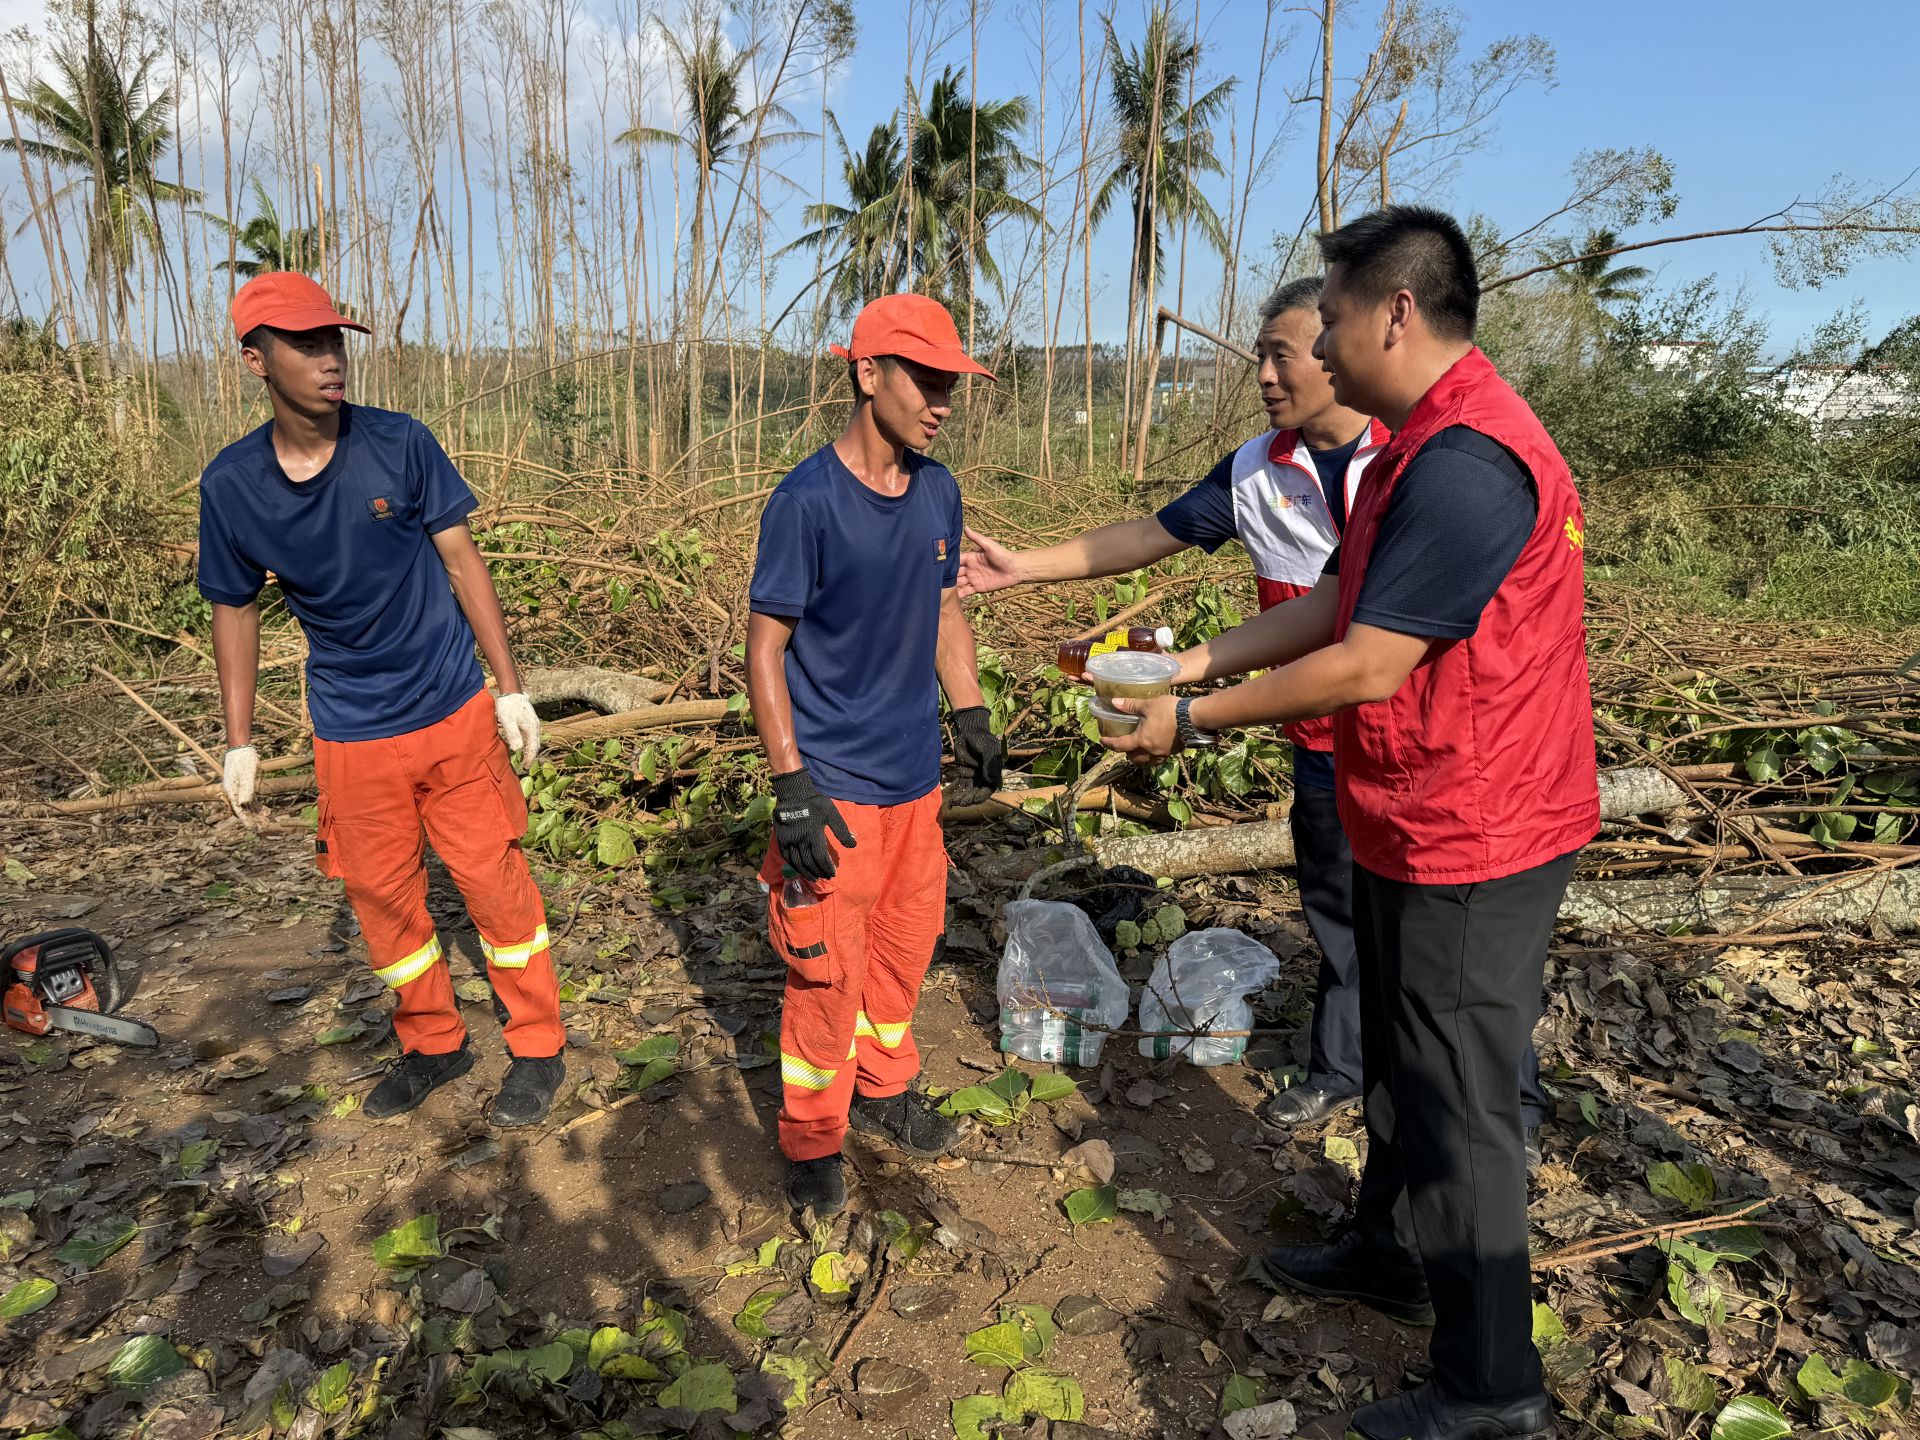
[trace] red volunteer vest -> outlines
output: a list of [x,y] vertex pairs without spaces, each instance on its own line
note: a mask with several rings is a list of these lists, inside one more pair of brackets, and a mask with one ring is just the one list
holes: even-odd
[[1343,536],[1335,642],[1349,630],[1376,537],[1397,482],[1420,447],[1444,428],[1462,424],[1506,446],[1525,465],[1537,486],[1537,525],[1468,640],[1436,641],[1403,686],[1389,699],[1346,708],[1334,719],[1338,808],[1357,863],[1390,880],[1436,884],[1471,883],[1513,875],[1580,848],[1600,829],[1597,766],[1584,630],[1583,511],[1570,471],[1533,412],[1475,347],[1434,384],[1369,470]]
[[[1262,611],[1307,593],[1317,581],[1340,536],[1317,469],[1297,427],[1256,437],[1242,445],[1233,457],[1231,479],[1236,533],[1254,564],[1259,605]],[[1360,478],[1391,436],[1376,419],[1347,465],[1344,511],[1350,514]],[[1316,718],[1287,724],[1281,728],[1295,746],[1325,752],[1333,750],[1333,727],[1329,719]]]

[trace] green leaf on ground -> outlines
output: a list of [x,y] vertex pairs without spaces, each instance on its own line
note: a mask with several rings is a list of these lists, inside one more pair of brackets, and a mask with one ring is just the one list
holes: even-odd
[[352,1376],[350,1362],[344,1360],[327,1369],[308,1391],[308,1403],[322,1414],[331,1416],[344,1409],[348,1402]]
[[739,1407],[732,1374],[724,1365],[709,1363],[694,1366],[660,1392],[657,1402],[662,1408],[682,1408],[697,1412],[720,1411],[733,1414]]
[[984,1426],[1016,1417],[1009,1416],[1001,1397],[989,1395],[974,1395],[953,1400],[951,1408],[951,1420],[957,1440],[992,1440]]
[[178,1159],[178,1169],[183,1177],[192,1178],[205,1168],[217,1154],[221,1143],[216,1139],[205,1139],[186,1145],[181,1149]]
[[809,1277],[815,1290],[822,1295],[845,1295],[850,1293],[850,1285],[844,1274],[846,1255],[841,1251],[828,1251],[818,1256],[811,1266]]
[[981,1328],[967,1335],[965,1345],[966,1358],[973,1363],[1013,1369],[1025,1362],[1026,1354],[1021,1327],[1012,1321],[1003,1321],[996,1324]]
[[10,1320],[31,1315],[47,1307],[58,1296],[59,1288],[52,1280],[36,1277],[19,1281],[0,1297],[0,1319]]
[[322,1047],[329,1047],[349,1042],[366,1033],[367,1027],[365,1023],[356,1019],[343,1025],[327,1029],[315,1037],[315,1044]]
[[790,1293],[789,1287],[777,1286],[764,1289],[751,1296],[741,1311],[734,1316],[732,1323],[737,1330],[755,1339],[769,1340],[774,1337],[764,1318],[776,1303]]
[[1351,1172],[1357,1174],[1360,1169],[1360,1159],[1358,1150],[1354,1141],[1346,1137],[1338,1135],[1328,1135],[1323,1142],[1323,1152],[1327,1159],[1346,1168]]
[[1150,1189],[1122,1189],[1117,1191],[1116,1204],[1119,1210],[1148,1215],[1157,1220],[1165,1220],[1172,1210],[1172,1201],[1165,1193]]
[[1655,1194],[1679,1201],[1690,1210],[1697,1211],[1712,1203],[1717,1193],[1717,1188],[1709,1167],[1696,1163],[1683,1165],[1663,1160],[1648,1168],[1646,1179],[1648,1187]]
[[531,1376],[557,1384],[567,1379],[576,1363],[573,1349],[563,1342],[558,1341],[524,1352],[526,1370]]
[[54,1256],[58,1262],[89,1271],[97,1267],[138,1235],[138,1226],[132,1221],[103,1218],[89,1223],[63,1244]]
[[1730,1402],[1715,1419],[1709,1440],[1787,1440],[1792,1434],[1792,1427],[1783,1414],[1772,1402],[1758,1397],[1742,1396]]
[[1029,1077],[1016,1067],[1009,1066],[983,1087],[999,1097],[1011,1108],[1028,1091]]
[[1076,1190],[1066,1197],[1064,1204],[1065,1212],[1074,1226],[1113,1221],[1117,1212],[1118,1204],[1118,1191],[1112,1184]]
[[1034,1076],[1031,1082],[1030,1096],[1033,1101],[1040,1103],[1053,1103],[1074,1094],[1078,1089],[1078,1082],[1065,1075],[1048,1073]]
[[678,1068],[675,1060],[662,1058],[648,1061],[642,1067],[626,1071],[618,1086],[621,1090],[633,1093],[642,1092],[676,1074]]
[[1236,1373],[1228,1379],[1221,1392],[1218,1413],[1222,1419],[1240,1410],[1251,1408],[1259,1403],[1261,1394],[1259,1385],[1250,1377]]
[[1003,1308],[1000,1320],[1016,1325],[1020,1331],[1024,1357],[1030,1361],[1042,1358],[1052,1347],[1058,1338],[1058,1328],[1054,1321],[1051,1310],[1047,1306],[1029,1303]]
[[730,1278],[759,1273],[773,1268],[779,1251],[784,1241],[784,1237],[776,1236],[763,1242],[758,1248],[754,1260],[734,1262],[726,1267],[726,1273]]
[[1532,1338],[1536,1349],[1544,1350],[1564,1341],[1566,1337],[1564,1325],[1557,1313],[1547,1304],[1535,1302],[1532,1307]]
[[629,827],[615,820],[605,819],[599,822],[595,834],[596,858],[601,865],[616,869],[631,864],[637,857],[637,849],[632,832]]
[[443,1256],[444,1251],[440,1237],[437,1216],[430,1214],[418,1217],[376,1238],[372,1243],[372,1255],[381,1268],[396,1271],[412,1269]]
[[152,1386],[185,1368],[186,1364],[169,1340],[159,1335],[141,1335],[128,1340],[115,1355],[107,1368],[107,1379],[113,1387],[136,1398],[143,1397]]
[[1676,1407],[1696,1413],[1706,1413],[1712,1410],[1718,1401],[1718,1391],[1711,1377],[1704,1371],[1681,1358],[1669,1356],[1663,1360],[1671,1401]]
[[677,1035],[666,1033],[647,1037],[633,1047],[616,1052],[613,1058],[621,1064],[629,1066],[643,1066],[655,1060],[666,1059],[676,1056],[679,1048],[679,1039]]
[[1002,1407],[1006,1417],[1025,1420],[1037,1415],[1053,1421],[1080,1422],[1085,1415],[1085,1396],[1081,1385],[1072,1377],[1037,1369],[1018,1371],[1009,1378],[1002,1395]]

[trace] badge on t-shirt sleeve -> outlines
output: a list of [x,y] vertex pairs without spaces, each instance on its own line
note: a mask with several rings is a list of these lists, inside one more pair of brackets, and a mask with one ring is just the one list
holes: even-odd
[[936,562],[944,564],[948,558],[948,538],[943,536],[934,539],[934,549]]
[[390,520],[393,516],[394,512],[388,497],[377,497],[369,500],[368,507],[372,518],[377,521]]

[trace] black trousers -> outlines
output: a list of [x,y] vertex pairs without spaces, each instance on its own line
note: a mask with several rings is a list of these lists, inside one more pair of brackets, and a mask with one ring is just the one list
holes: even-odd
[[[1297,787],[1290,818],[1302,908],[1321,955],[1310,1036],[1309,1085],[1340,1097],[1362,1093],[1362,1059],[1359,970],[1354,941],[1354,883],[1351,851],[1339,819],[1333,791],[1305,785]],[[1522,1123],[1530,1128],[1542,1125],[1550,1109],[1540,1085],[1538,1058],[1529,1039],[1519,1071]]]
[[1476,884],[1428,885],[1387,880],[1355,865],[1355,934],[1362,981],[1361,1016],[1368,1152],[1355,1223],[1389,1263],[1416,1261],[1424,1272],[1437,1319],[1430,1348],[1435,1377],[1446,1391],[1468,1399],[1500,1400],[1539,1390],[1542,1374],[1532,1335],[1526,1172],[1515,1075],[1538,1009],[1546,949],[1576,858],[1569,855],[1512,876]]

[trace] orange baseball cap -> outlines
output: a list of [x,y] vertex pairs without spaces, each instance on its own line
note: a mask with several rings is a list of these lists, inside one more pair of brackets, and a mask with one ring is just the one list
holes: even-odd
[[371,334],[369,327],[338,313],[332,299],[320,284],[300,272],[278,271],[258,276],[239,289],[231,304],[230,313],[237,337],[242,339],[255,328],[262,325],[293,332],[340,327]]
[[832,353],[850,361],[869,357],[898,356],[943,372],[978,374],[994,380],[993,373],[966,355],[954,322],[946,307],[928,296],[909,293],[885,295],[867,304],[855,319],[850,346],[831,345]]

